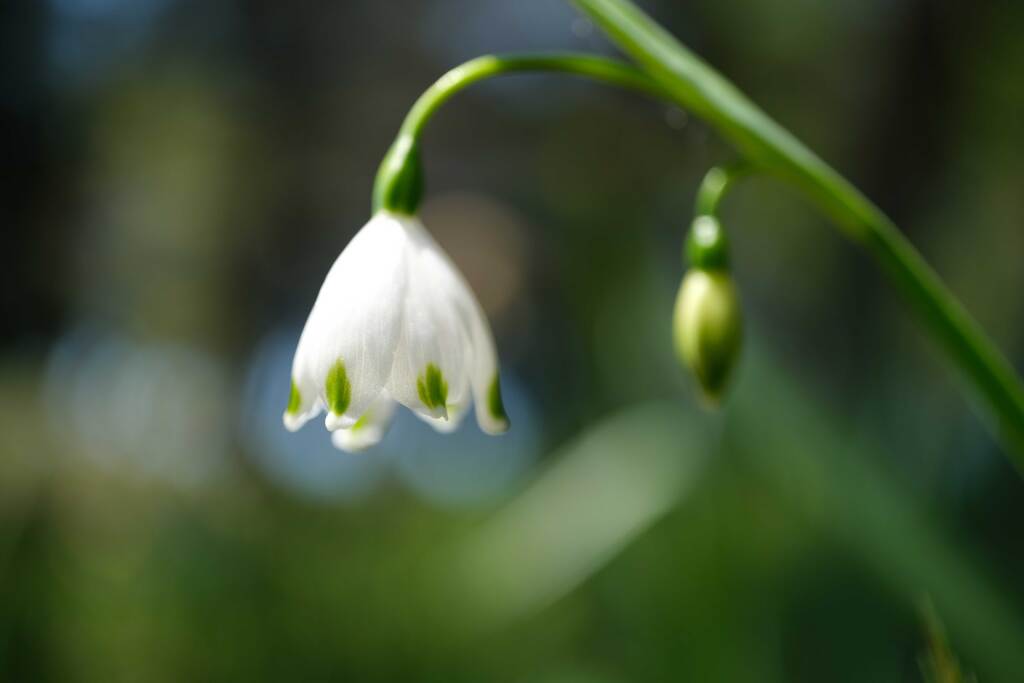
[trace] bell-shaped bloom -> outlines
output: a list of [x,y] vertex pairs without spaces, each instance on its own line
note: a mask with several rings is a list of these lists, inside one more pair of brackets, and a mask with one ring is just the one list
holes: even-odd
[[495,344],[483,310],[460,273],[416,217],[382,210],[377,212],[344,249],[328,273],[303,330],[293,363],[291,395],[283,418],[285,426],[293,432],[324,410],[334,445],[349,451],[362,450],[380,441],[400,402],[441,432],[454,431],[472,403],[481,429],[495,435],[509,428],[501,397]]

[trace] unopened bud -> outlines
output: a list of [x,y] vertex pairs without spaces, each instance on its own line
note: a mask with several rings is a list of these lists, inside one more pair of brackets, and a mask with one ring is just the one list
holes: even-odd
[[728,272],[720,269],[693,268],[685,275],[676,300],[673,327],[675,347],[680,359],[696,377],[705,397],[713,403],[718,403],[738,358],[742,336],[742,317],[735,286]]

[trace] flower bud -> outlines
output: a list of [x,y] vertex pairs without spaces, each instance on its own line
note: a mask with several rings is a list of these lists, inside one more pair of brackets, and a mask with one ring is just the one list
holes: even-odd
[[739,353],[742,335],[741,311],[735,286],[728,272],[722,269],[693,268],[685,275],[676,300],[673,327],[675,347],[680,359],[696,377],[705,397],[713,403],[717,403],[724,390]]

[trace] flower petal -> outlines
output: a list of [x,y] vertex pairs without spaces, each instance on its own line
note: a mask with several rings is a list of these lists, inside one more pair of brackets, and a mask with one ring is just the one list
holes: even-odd
[[408,263],[408,281],[399,342],[387,387],[391,396],[421,416],[444,420],[450,419],[449,412],[468,401],[468,365],[471,359],[468,332],[459,315],[457,305],[451,298],[446,281],[451,278],[449,261],[438,246],[430,239],[417,219],[407,218],[406,226],[413,245],[413,256]]
[[383,390],[362,416],[350,427],[336,430],[331,435],[333,445],[342,450],[353,453],[363,451],[380,442],[392,422],[397,403]]
[[505,410],[501,391],[496,348],[490,329],[482,310],[477,303],[474,311],[469,311],[474,360],[471,375],[471,384],[474,396],[475,410],[478,423],[482,430],[489,434],[501,434],[509,429],[509,420]]
[[509,421],[502,401],[496,346],[485,314],[467,282],[445,253],[423,229],[416,239],[433,245],[432,250],[444,261],[444,268],[437,268],[436,279],[447,291],[446,298],[454,303],[471,349],[469,374],[478,424],[485,433],[498,434],[508,431]]
[[295,370],[293,374],[288,404],[283,415],[283,421],[286,428],[293,432],[301,428],[306,422],[320,413],[324,407],[322,401],[318,398],[316,386],[305,373]]
[[425,415],[419,412],[413,413],[424,422],[428,424],[435,430],[440,433],[445,434],[451,433],[457,430],[468,411],[468,401],[458,404],[449,404],[447,410],[447,417],[436,418]]
[[[324,407],[316,381],[309,366],[309,354],[301,354],[297,351],[293,360],[291,389],[287,406],[283,418],[285,426],[289,431],[296,431],[311,419],[323,411]],[[303,347],[303,338],[306,334],[305,329],[299,343],[299,348]]]
[[356,235],[340,255],[328,273],[308,319],[297,349],[293,373],[300,395],[300,406],[307,400],[305,394],[315,388],[315,396],[328,411],[326,426],[330,430],[352,426],[384,388],[398,343],[407,279],[407,262],[411,255],[410,240],[401,218],[386,212],[378,212]]

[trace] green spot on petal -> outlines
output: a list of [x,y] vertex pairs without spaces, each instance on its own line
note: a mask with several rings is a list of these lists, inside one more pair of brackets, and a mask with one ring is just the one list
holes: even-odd
[[501,392],[499,375],[496,373],[489,388],[487,396],[487,405],[489,413],[494,419],[499,420],[508,421],[508,417],[506,413]]
[[367,411],[355,422],[351,428],[353,432],[360,430],[366,427],[370,422],[370,413],[371,412]]
[[329,370],[325,383],[325,390],[328,407],[335,415],[342,415],[349,406],[351,398],[351,385],[348,379],[344,363],[340,360]]
[[294,379],[291,384],[290,394],[286,410],[286,413],[292,415],[297,414],[300,408],[302,400],[301,395],[295,384]]
[[426,366],[425,374],[417,379],[417,392],[421,401],[427,408],[432,410],[446,407],[448,384],[444,379],[440,369],[435,364],[431,363]]

